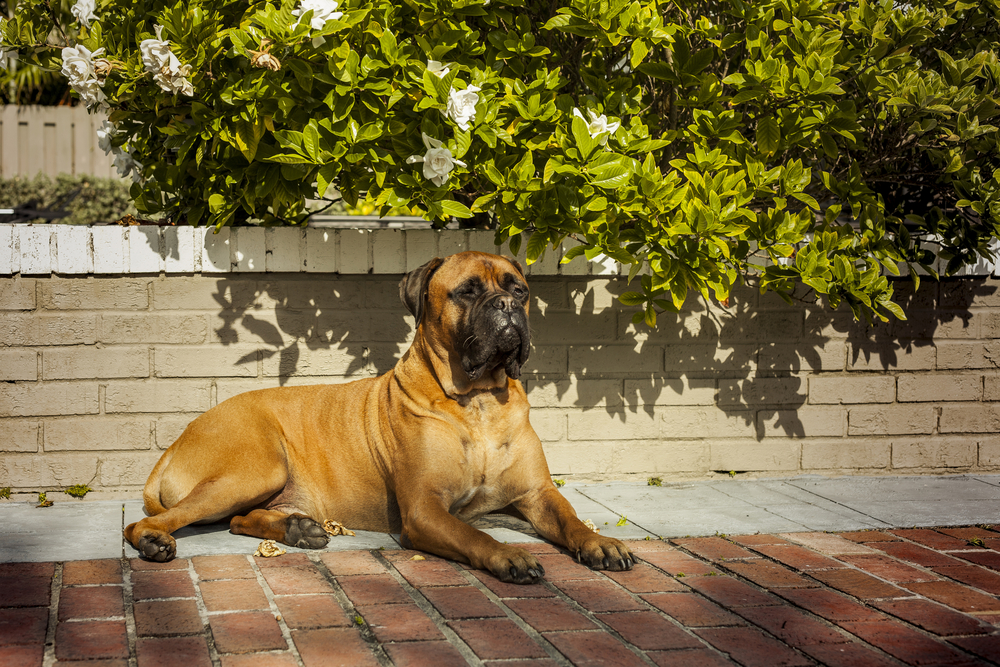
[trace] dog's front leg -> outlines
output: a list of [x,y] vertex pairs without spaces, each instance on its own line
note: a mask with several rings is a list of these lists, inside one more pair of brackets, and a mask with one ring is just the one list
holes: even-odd
[[602,569],[616,571],[631,569],[637,559],[622,541],[595,533],[580,520],[572,506],[552,483],[548,482],[542,489],[530,492],[513,504],[543,537],[564,546],[582,562],[594,569]]
[[488,570],[501,581],[522,584],[534,583],[544,575],[544,569],[535,557],[523,549],[501,543],[485,533],[469,525],[449,513],[439,497],[427,496],[406,507],[401,507],[403,526],[403,545],[469,564],[474,568]]

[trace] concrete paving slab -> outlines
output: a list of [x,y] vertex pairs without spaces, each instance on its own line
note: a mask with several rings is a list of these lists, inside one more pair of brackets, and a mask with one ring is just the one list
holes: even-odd
[[110,531],[48,530],[30,533],[8,533],[0,530],[0,563],[23,562],[71,561],[113,558],[118,560],[122,555],[123,542],[119,531]]
[[[624,507],[637,516],[646,512],[662,513],[664,509],[677,510],[710,509],[731,507],[734,501],[732,496],[723,493],[710,482],[672,484],[656,487],[643,484],[624,482],[612,482],[601,484],[574,485],[570,487],[589,498],[609,508]],[[573,498],[567,497],[573,503]]]
[[856,507],[863,507],[866,514],[899,528],[937,526],[954,526],[973,525],[982,523],[989,524],[1000,522],[1000,502],[956,499],[948,502],[930,500],[924,501],[870,501],[863,504],[857,503]]
[[810,530],[819,531],[853,531],[857,530],[891,528],[891,525],[845,507],[841,507],[834,511],[811,504],[797,503],[773,504],[767,507],[767,511],[794,522],[807,526]]
[[962,476],[935,477],[918,476],[906,477],[847,477],[827,479],[790,479],[788,483],[828,499],[847,504],[854,503],[914,500],[923,501],[996,500],[1000,500],[1000,486],[982,481],[973,477]]
[[3,503],[2,508],[3,524],[0,533],[32,533],[42,531],[109,531],[120,532],[122,519],[122,503],[118,501],[98,501],[72,500],[65,502],[56,500],[52,506],[40,509],[35,502],[19,502]]
[[717,533],[732,534],[745,534],[787,532],[807,530],[804,525],[777,515],[763,509],[747,505],[746,508],[740,507],[716,509],[709,512],[698,510],[684,510],[665,512],[658,518],[639,519],[641,527],[659,537],[664,538],[689,537],[712,535]]

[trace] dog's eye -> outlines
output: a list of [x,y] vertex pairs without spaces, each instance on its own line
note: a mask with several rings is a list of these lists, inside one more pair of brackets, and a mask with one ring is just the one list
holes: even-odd
[[520,285],[515,285],[511,287],[510,292],[515,298],[522,299],[527,296],[527,290]]

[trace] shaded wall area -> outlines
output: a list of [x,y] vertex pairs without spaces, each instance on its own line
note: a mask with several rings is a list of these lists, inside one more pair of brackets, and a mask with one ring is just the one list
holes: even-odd
[[[693,301],[683,314],[662,316],[655,332],[631,323],[632,312],[614,299],[627,288],[620,277],[531,276],[533,351],[523,377],[532,405],[531,421],[543,441],[553,474],[575,480],[658,476],[667,480],[725,475],[884,474],[997,471],[1000,465],[1000,302],[1000,281],[983,277],[924,284],[916,295],[905,281],[896,288],[909,319],[869,328],[854,322],[848,312],[834,312],[806,303],[789,304],[749,288],[736,292],[726,306]],[[398,275],[279,274],[161,275],[141,277],[0,277],[0,487],[33,492],[86,483],[98,490],[137,495],[158,456],[195,416],[236,393],[264,387],[349,381],[386,372],[412,339],[413,320],[398,301]]]

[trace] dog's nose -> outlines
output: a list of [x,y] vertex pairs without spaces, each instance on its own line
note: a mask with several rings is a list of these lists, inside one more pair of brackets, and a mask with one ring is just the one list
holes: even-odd
[[493,302],[493,307],[504,312],[511,312],[515,306],[515,301],[513,297],[508,295],[498,295]]

